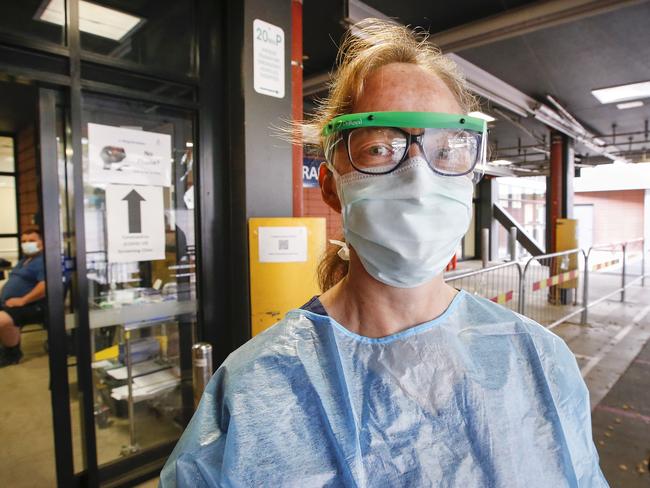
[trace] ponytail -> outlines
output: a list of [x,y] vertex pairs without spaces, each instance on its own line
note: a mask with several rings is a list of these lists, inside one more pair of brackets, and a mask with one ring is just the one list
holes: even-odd
[[349,266],[349,261],[343,260],[338,254],[340,247],[329,243],[320,263],[319,264],[317,272],[319,285],[322,292],[329,290],[347,275]]

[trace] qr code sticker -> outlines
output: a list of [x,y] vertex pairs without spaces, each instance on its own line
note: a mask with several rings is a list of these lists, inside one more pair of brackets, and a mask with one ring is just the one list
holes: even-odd
[[278,242],[278,249],[282,251],[283,250],[288,250],[289,248],[289,240],[287,239],[280,239]]

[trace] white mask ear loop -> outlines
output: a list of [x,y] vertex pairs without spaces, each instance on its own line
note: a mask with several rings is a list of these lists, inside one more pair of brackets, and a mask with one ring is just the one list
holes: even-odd
[[348,246],[345,242],[337,240],[331,239],[330,238],[329,242],[334,245],[341,247],[337,253],[337,254],[341,259],[345,261],[349,261],[350,260],[349,253],[349,248]]

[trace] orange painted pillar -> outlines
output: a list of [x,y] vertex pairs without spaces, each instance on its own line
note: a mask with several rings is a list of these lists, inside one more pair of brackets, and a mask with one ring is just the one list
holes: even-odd
[[[302,0],[292,0],[292,40],[291,59],[292,81],[292,115],[293,121],[301,121],[303,117],[303,66],[302,59],[303,55],[302,12]],[[303,149],[301,144],[294,144],[292,151],[292,191],[293,201],[292,208],[294,217],[301,217],[303,214]]]
[[565,184],[564,180],[565,176],[563,168],[564,136],[560,133],[553,130],[551,134],[550,163],[550,184],[547,190],[549,194],[549,219],[547,223],[550,227],[548,231],[549,241],[547,244],[547,252],[557,252],[557,243],[556,228],[557,220],[563,217],[563,209],[562,205],[563,199],[563,189]]

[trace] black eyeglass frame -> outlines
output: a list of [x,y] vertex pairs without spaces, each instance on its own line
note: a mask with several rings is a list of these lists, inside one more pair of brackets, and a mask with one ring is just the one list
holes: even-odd
[[420,134],[413,134],[398,127],[383,127],[383,128],[396,130],[406,136],[406,143],[404,153],[397,164],[388,171],[377,172],[367,171],[356,166],[352,158],[349,145],[350,137],[353,132],[362,128],[347,129],[340,131],[342,136],[332,149],[334,149],[337,143],[343,141],[348,159],[352,167],[357,171],[364,174],[373,175],[382,175],[389,174],[397,170],[408,158],[409,149],[414,142],[418,146],[425,160],[433,172],[442,176],[453,177],[468,175],[473,172],[480,158],[480,153],[483,141],[482,142],[483,134],[478,134],[479,140],[477,156],[469,169],[463,173],[453,174],[444,173],[436,169],[427,156],[421,141],[425,134],[426,129]]

